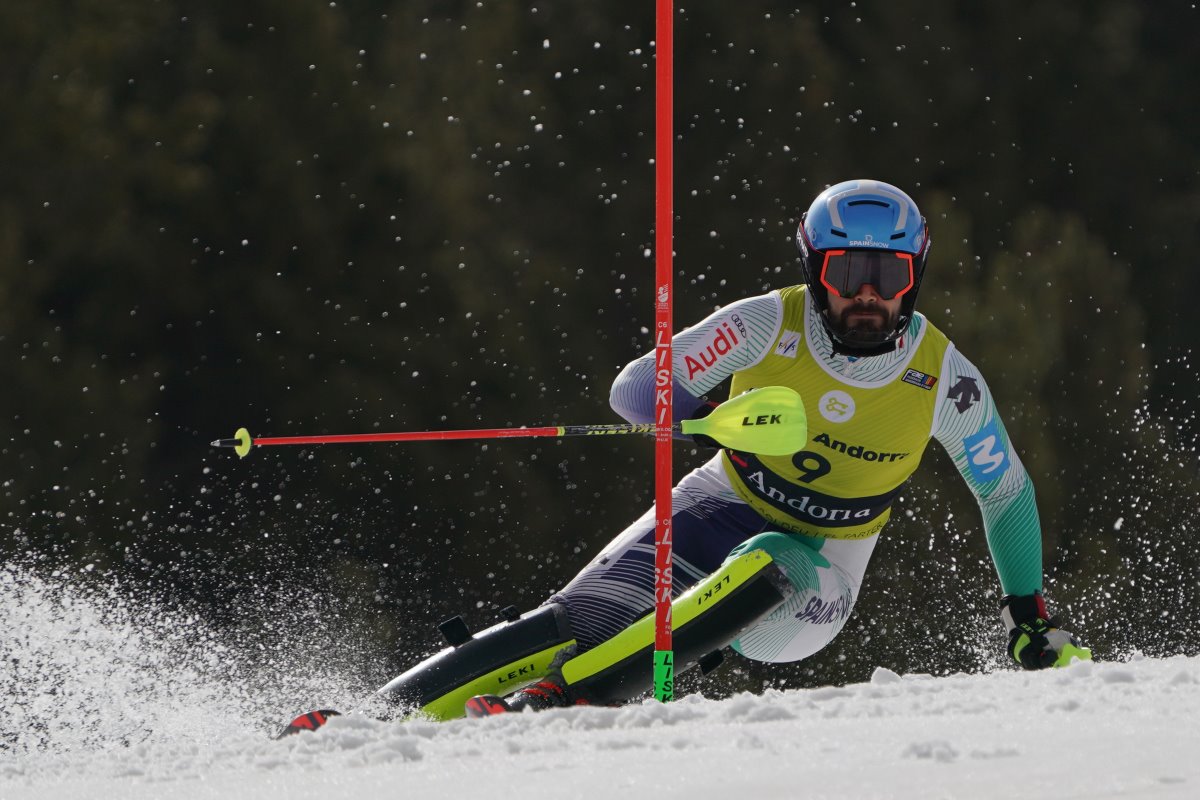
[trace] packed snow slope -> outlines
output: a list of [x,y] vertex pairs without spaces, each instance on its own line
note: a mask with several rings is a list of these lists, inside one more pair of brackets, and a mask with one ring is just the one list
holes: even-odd
[[[336,627],[337,614],[313,598],[271,591],[217,628],[176,605],[155,604],[141,587],[111,579],[91,580],[10,564],[0,565],[0,800],[59,798],[200,798],[258,800],[268,798],[555,798],[843,798],[1200,798],[1200,657],[1146,658],[1137,656],[1037,673],[1001,669],[985,674],[899,675],[879,664],[868,683],[739,695],[718,701],[692,695],[664,705],[651,701],[620,708],[576,708],[455,722],[380,722],[379,679],[358,669],[378,662],[370,648]],[[276,741],[271,737],[293,714],[327,705],[349,712],[321,729]],[[719,686],[720,671],[705,681]]]
[[716,702],[693,696],[665,705],[650,701],[626,708],[580,708],[447,723],[382,723],[363,715],[335,718],[322,730],[272,742],[259,731],[240,730],[236,719],[204,723],[205,708],[193,709],[201,734],[100,750],[6,756],[0,762],[0,798],[268,798],[554,798],[686,798],[734,796],[753,798],[1140,798],[1200,798],[1200,658],[1134,659],[1124,663],[1081,663],[1053,672],[947,676],[899,675],[880,667],[867,684],[740,696]]

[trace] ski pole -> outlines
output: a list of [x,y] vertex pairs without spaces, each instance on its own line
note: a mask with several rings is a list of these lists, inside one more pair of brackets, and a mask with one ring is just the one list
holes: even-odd
[[[706,417],[674,424],[672,430],[688,435],[699,434],[708,436],[727,448],[764,455],[787,455],[804,449],[807,439],[807,419],[803,403],[798,393],[786,387],[772,386],[751,390],[718,406]],[[246,428],[240,428],[232,438],[214,440],[211,446],[231,448],[241,457],[248,455],[252,447],[288,445],[306,445],[547,437],[596,436],[631,434],[654,434],[656,427],[653,423],[641,424],[579,425],[486,429],[275,437],[251,437]]]

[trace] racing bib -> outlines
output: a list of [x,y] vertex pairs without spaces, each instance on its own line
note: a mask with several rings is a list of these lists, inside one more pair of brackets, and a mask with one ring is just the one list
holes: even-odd
[[870,380],[854,380],[838,375],[813,352],[809,333],[821,322],[811,318],[802,285],[781,290],[784,318],[778,339],[757,365],[733,374],[731,396],[762,386],[781,385],[797,390],[805,402],[810,436],[806,449],[788,456],[762,456],[726,450],[722,461],[738,494],[765,518],[783,530],[829,538],[864,538],[878,534],[889,517],[892,503],[918,465],[931,436],[939,373],[950,342],[922,316],[914,337],[907,334],[901,350],[906,354],[885,374]]

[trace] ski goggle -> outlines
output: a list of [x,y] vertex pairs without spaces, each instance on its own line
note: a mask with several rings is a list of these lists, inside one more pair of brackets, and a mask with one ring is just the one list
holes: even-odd
[[913,287],[914,281],[913,255],[892,251],[864,250],[830,250],[825,252],[819,280],[826,289],[843,298],[853,298],[863,284],[871,284],[883,299],[890,300],[905,294]]

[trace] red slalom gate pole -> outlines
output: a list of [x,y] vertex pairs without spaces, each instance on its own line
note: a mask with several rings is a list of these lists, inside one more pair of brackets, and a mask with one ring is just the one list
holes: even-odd
[[656,356],[655,443],[655,599],[654,693],[657,700],[664,702],[673,700],[674,674],[671,609],[672,585],[672,503],[673,355],[672,351],[673,251],[673,0],[657,0],[656,39],[656,215],[655,352]]

